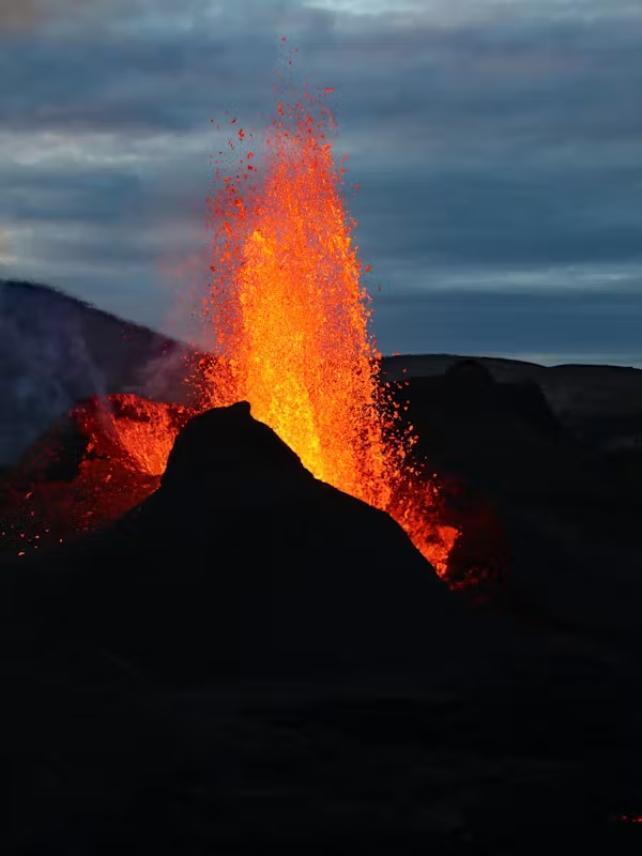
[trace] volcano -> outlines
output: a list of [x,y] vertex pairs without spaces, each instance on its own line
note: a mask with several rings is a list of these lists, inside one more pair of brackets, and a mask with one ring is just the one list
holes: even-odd
[[[578,420],[566,418],[550,404],[565,397],[553,384],[546,394],[526,371],[526,383],[503,383],[477,360],[437,359],[443,370],[430,377],[430,358],[416,358],[422,376],[398,384],[398,362],[388,360],[389,376],[370,332],[370,303],[343,198],[343,168],[334,166],[331,111],[314,95],[282,104],[262,140],[233,128],[230,149],[239,159],[233,172],[219,175],[211,201],[210,277],[201,309],[207,353],[189,352],[179,386],[190,393],[154,399],[125,354],[112,388],[96,392],[87,377],[47,430],[0,483],[2,669],[8,719],[0,737],[0,751],[16,774],[12,776],[13,825],[0,831],[6,853],[180,852],[193,853],[320,852],[540,853],[553,839],[572,851],[604,842],[606,853],[623,818],[639,818],[639,585],[637,536],[631,536],[639,506],[637,483],[622,493],[623,475],[591,445],[593,399]],[[165,353],[167,343],[140,329],[129,353]],[[628,433],[620,467],[640,464]],[[620,527],[612,537],[604,532],[616,517]]]
[[[630,807],[635,782],[613,771],[628,755],[636,723],[619,713],[616,745],[612,701],[619,698],[618,710],[636,710],[603,670],[601,648],[594,657],[584,641],[565,638],[545,643],[492,616],[474,611],[439,579],[390,516],[314,478],[291,449],[242,402],[194,415],[178,431],[156,491],[116,520],[84,536],[2,564],[1,632],[6,724],[0,750],[13,769],[14,824],[0,839],[8,852],[50,853],[130,846],[136,851],[196,853],[292,847],[318,827],[323,852],[344,852],[345,842],[392,854],[432,842],[447,852],[470,853],[467,836],[479,838],[479,854],[504,842],[513,852],[538,853],[553,830],[560,840],[585,842],[603,834],[611,805]],[[597,733],[606,753],[585,753]],[[588,792],[595,815],[586,813]]]
[[41,559],[34,555],[19,566],[14,591],[16,610],[24,609],[21,626],[32,626],[35,640],[60,640],[63,626],[65,642],[86,650],[108,650],[115,656],[162,674],[187,675],[198,665],[210,674],[295,670],[308,675],[316,666],[332,669],[374,666],[407,669],[449,638],[453,647],[461,620],[459,606],[396,524],[387,516],[315,479],[271,429],[252,418],[246,402],[194,416],[177,436],[158,490],[117,522],[81,540],[64,545]]
[[[369,298],[361,283],[362,266],[352,236],[354,226],[345,209],[341,193],[344,169],[335,167],[331,140],[334,118],[321,95],[306,91],[300,101],[278,103],[275,117],[262,138],[261,158],[245,148],[234,173],[217,173],[218,189],[211,199],[211,277],[201,311],[211,341],[208,354],[187,369],[196,411],[249,400],[257,417],[274,429],[316,477],[393,516],[439,575],[447,577],[449,556],[461,533],[440,514],[439,485],[426,462],[411,453],[418,440],[411,424],[404,423],[390,385],[380,379],[380,356],[369,328]],[[145,418],[112,417],[117,399],[106,400],[101,406],[105,427],[80,428],[90,439],[77,485],[91,499],[82,511],[80,531],[87,531],[92,521],[112,520],[128,492],[140,500],[142,483],[131,474],[132,491],[119,489],[113,508],[99,497],[86,473],[96,468],[93,436],[100,433],[105,447],[117,447],[128,471],[133,458],[142,476],[159,476],[176,433],[164,407],[128,399],[128,408],[145,412]],[[16,502],[27,522],[37,521],[39,531],[32,534],[19,522],[8,521],[2,537],[30,541],[61,534],[62,525],[50,526],[37,509],[22,510],[24,502]],[[63,516],[72,530],[79,530],[77,514],[68,509]],[[232,150],[248,141],[244,129],[237,129]],[[27,485],[22,496],[30,502],[34,492]],[[72,421],[82,421],[82,415],[72,414]]]

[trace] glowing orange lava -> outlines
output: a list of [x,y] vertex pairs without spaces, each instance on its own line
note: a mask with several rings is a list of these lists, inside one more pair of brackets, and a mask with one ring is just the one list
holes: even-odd
[[0,481],[0,551],[12,552],[20,558],[95,529],[119,518],[157,489],[166,466],[167,459],[177,434],[193,413],[184,406],[151,401],[132,394],[118,394],[88,400],[75,406],[65,418],[51,428],[30,450],[17,468]]
[[70,416],[88,437],[86,455],[117,460],[122,467],[142,475],[160,477],[165,472],[166,464],[176,436],[191,414],[188,409],[179,405],[168,405],[148,400],[132,394],[120,394],[101,399],[94,399],[84,405],[76,407]]
[[[347,215],[341,195],[343,169],[336,169],[328,133],[334,126],[333,114],[319,100],[307,95],[304,100],[291,105],[281,103],[265,137],[263,161],[258,165],[253,150],[244,154],[236,174],[225,176],[211,203],[213,227],[211,290],[204,309],[215,333],[211,348],[220,357],[204,384],[204,400],[210,406],[222,406],[244,398],[251,403],[253,416],[271,426],[316,477],[390,514],[402,525],[420,551],[430,560],[440,573],[445,573],[448,555],[458,535],[454,528],[436,524],[434,511],[435,489],[410,457],[414,436],[403,429],[391,393],[379,380],[379,354],[368,328],[370,313],[367,295],[360,282],[361,266],[352,237],[354,223]],[[247,135],[238,131],[236,144],[242,146]]]

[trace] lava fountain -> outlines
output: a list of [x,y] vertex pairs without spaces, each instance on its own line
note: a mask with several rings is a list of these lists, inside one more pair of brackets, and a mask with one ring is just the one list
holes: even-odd
[[259,163],[243,129],[237,131],[234,149],[243,153],[234,174],[218,175],[219,187],[209,202],[212,222],[211,281],[203,311],[212,331],[212,351],[218,356],[201,387],[204,406],[223,406],[245,398],[251,403],[253,415],[273,428],[316,477],[388,513],[401,524],[420,551],[444,574],[448,556],[458,534],[454,528],[437,524],[434,511],[436,489],[421,466],[411,460],[412,429],[402,429],[399,410],[388,387],[380,381],[380,355],[369,329],[369,298],[361,283],[361,265],[352,235],[355,224],[347,214],[341,194],[345,169],[336,167],[329,134],[335,127],[333,115],[321,98],[308,95],[294,104],[281,103],[266,133]]
[[255,417],[273,428],[316,477],[390,514],[405,530],[413,542],[443,577],[448,573],[448,559],[459,530],[440,522],[438,488],[424,465],[416,461],[412,452],[416,440],[411,427],[405,427],[391,387],[380,380],[380,355],[368,327],[371,313],[368,296],[361,283],[361,265],[352,236],[355,224],[347,214],[341,195],[345,169],[335,166],[330,138],[335,120],[323,100],[309,95],[294,104],[281,104],[264,137],[259,158],[249,147],[251,136],[237,129],[234,150],[243,154],[234,174],[221,175],[210,205],[212,225],[211,282],[202,312],[210,335],[210,352],[191,376],[197,407],[161,404],[131,395],[116,395],[77,406],[65,423],[44,438],[14,475],[0,481],[1,544],[21,556],[117,518],[158,488],[176,433],[196,411],[248,399]]

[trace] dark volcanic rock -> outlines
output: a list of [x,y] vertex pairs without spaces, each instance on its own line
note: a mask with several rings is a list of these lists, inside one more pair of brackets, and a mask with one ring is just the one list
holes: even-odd
[[[489,502],[504,528],[509,549],[500,586],[512,609],[531,613],[539,621],[623,636],[639,645],[639,605],[642,601],[642,569],[637,522],[642,511],[638,476],[639,470],[629,458],[621,462],[622,472],[610,457],[570,429],[565,413],[553,409],[549,392],[540,388],[540,377],[498,372],[495,362],[466,360],[447,364],[442,374],[413,375],[399,394],[408,401],[407,417],[418,430],[418,453],[426,457],[447,485],[449,474]],[[486,515],[475,512],[462,522],[463,536],[455,551],[479,552],[484,538],[492,531]],[[620,370],[626,376],[642,376],[634,370]],[[633,410],[636,401],[627,401],[625,405]],[[617,389],[609,405],[617,404]]]
[[159,490],[114,526],[20,568],[13,594],[19,619],[29,610],[36,636],[51,648],[58,644],[103,651],[161,673],[176,674],[204,668],[233,673],[348,667],[383,668],[442,659],[445,644],[453,651],[464,642],[461,607],[390,517],[312,478],[295,455],[267,426],[253,420],[245,403],[195,416],[178,436]]
[[493,654],[491,634],[441,583],[392,519],[315,480],[271,430],[252,419],[247,405],[240,404],[194,417],[178,436],[159,490],[115,525],[37,560],[3,569],[2,611],[7,724],[0,734],[0,752],[11,771],[13,826],[0,830],[1,852],[30,854],[151,853],[361,853],[536,854],[555,840],[580,850],[598,842],[614,854],[610,815],[637,810],[635,777],[626,770],[636,726],[620,713],[637,707],[618,698],[600,660],[572,640],[536,660],[524,641],[502,629],[495,638],[514,660],[510,670]]
[[634,368],[604,365],[568,365],[546,366],[508,359],[484,357],[465,358],[455,355],[409,355],[383,358],[383,370],[388,379],[415,379],[441,376],[463,362],[474,362],[485,368],[496,382],[509,385],[536,384],[559,422],[566,428],[596,448],[603,449],[639,446],[642,438],[642,370]]

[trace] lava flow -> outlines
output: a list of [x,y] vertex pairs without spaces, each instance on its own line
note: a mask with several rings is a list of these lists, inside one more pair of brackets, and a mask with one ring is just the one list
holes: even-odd
[[[316,477],[392,515],[441,574],[446,572],[448,555],[458,535],[455,528],[438,524],[435,512],[436,489],[420,466],[412,462],[413,431],[401,428],[400,414],[389,389],[379,379],[380,356],[368,328],[370,313],[368,297],[360,282],[361,266],[352,237],[354,223],[347,215],[340,192],[344,170],[335,167],[329,133],[335,125],[331,112],[320,100],[307,94],[304,100],[290,105],[281,103],[265,137],[264,155],[258,167],[252,150],[244,153],[235,174],[222,177],[218,191],[211,200],[212,230],[211,290],[204,309],[213,331],[212,349],[220,358],[203,385],[203,398],[208,406],[221,406],[243,399],[250,401],[253,415],[273,428]],[[237,144],[242,150],[247,143],[245,131],[239,129]]]

